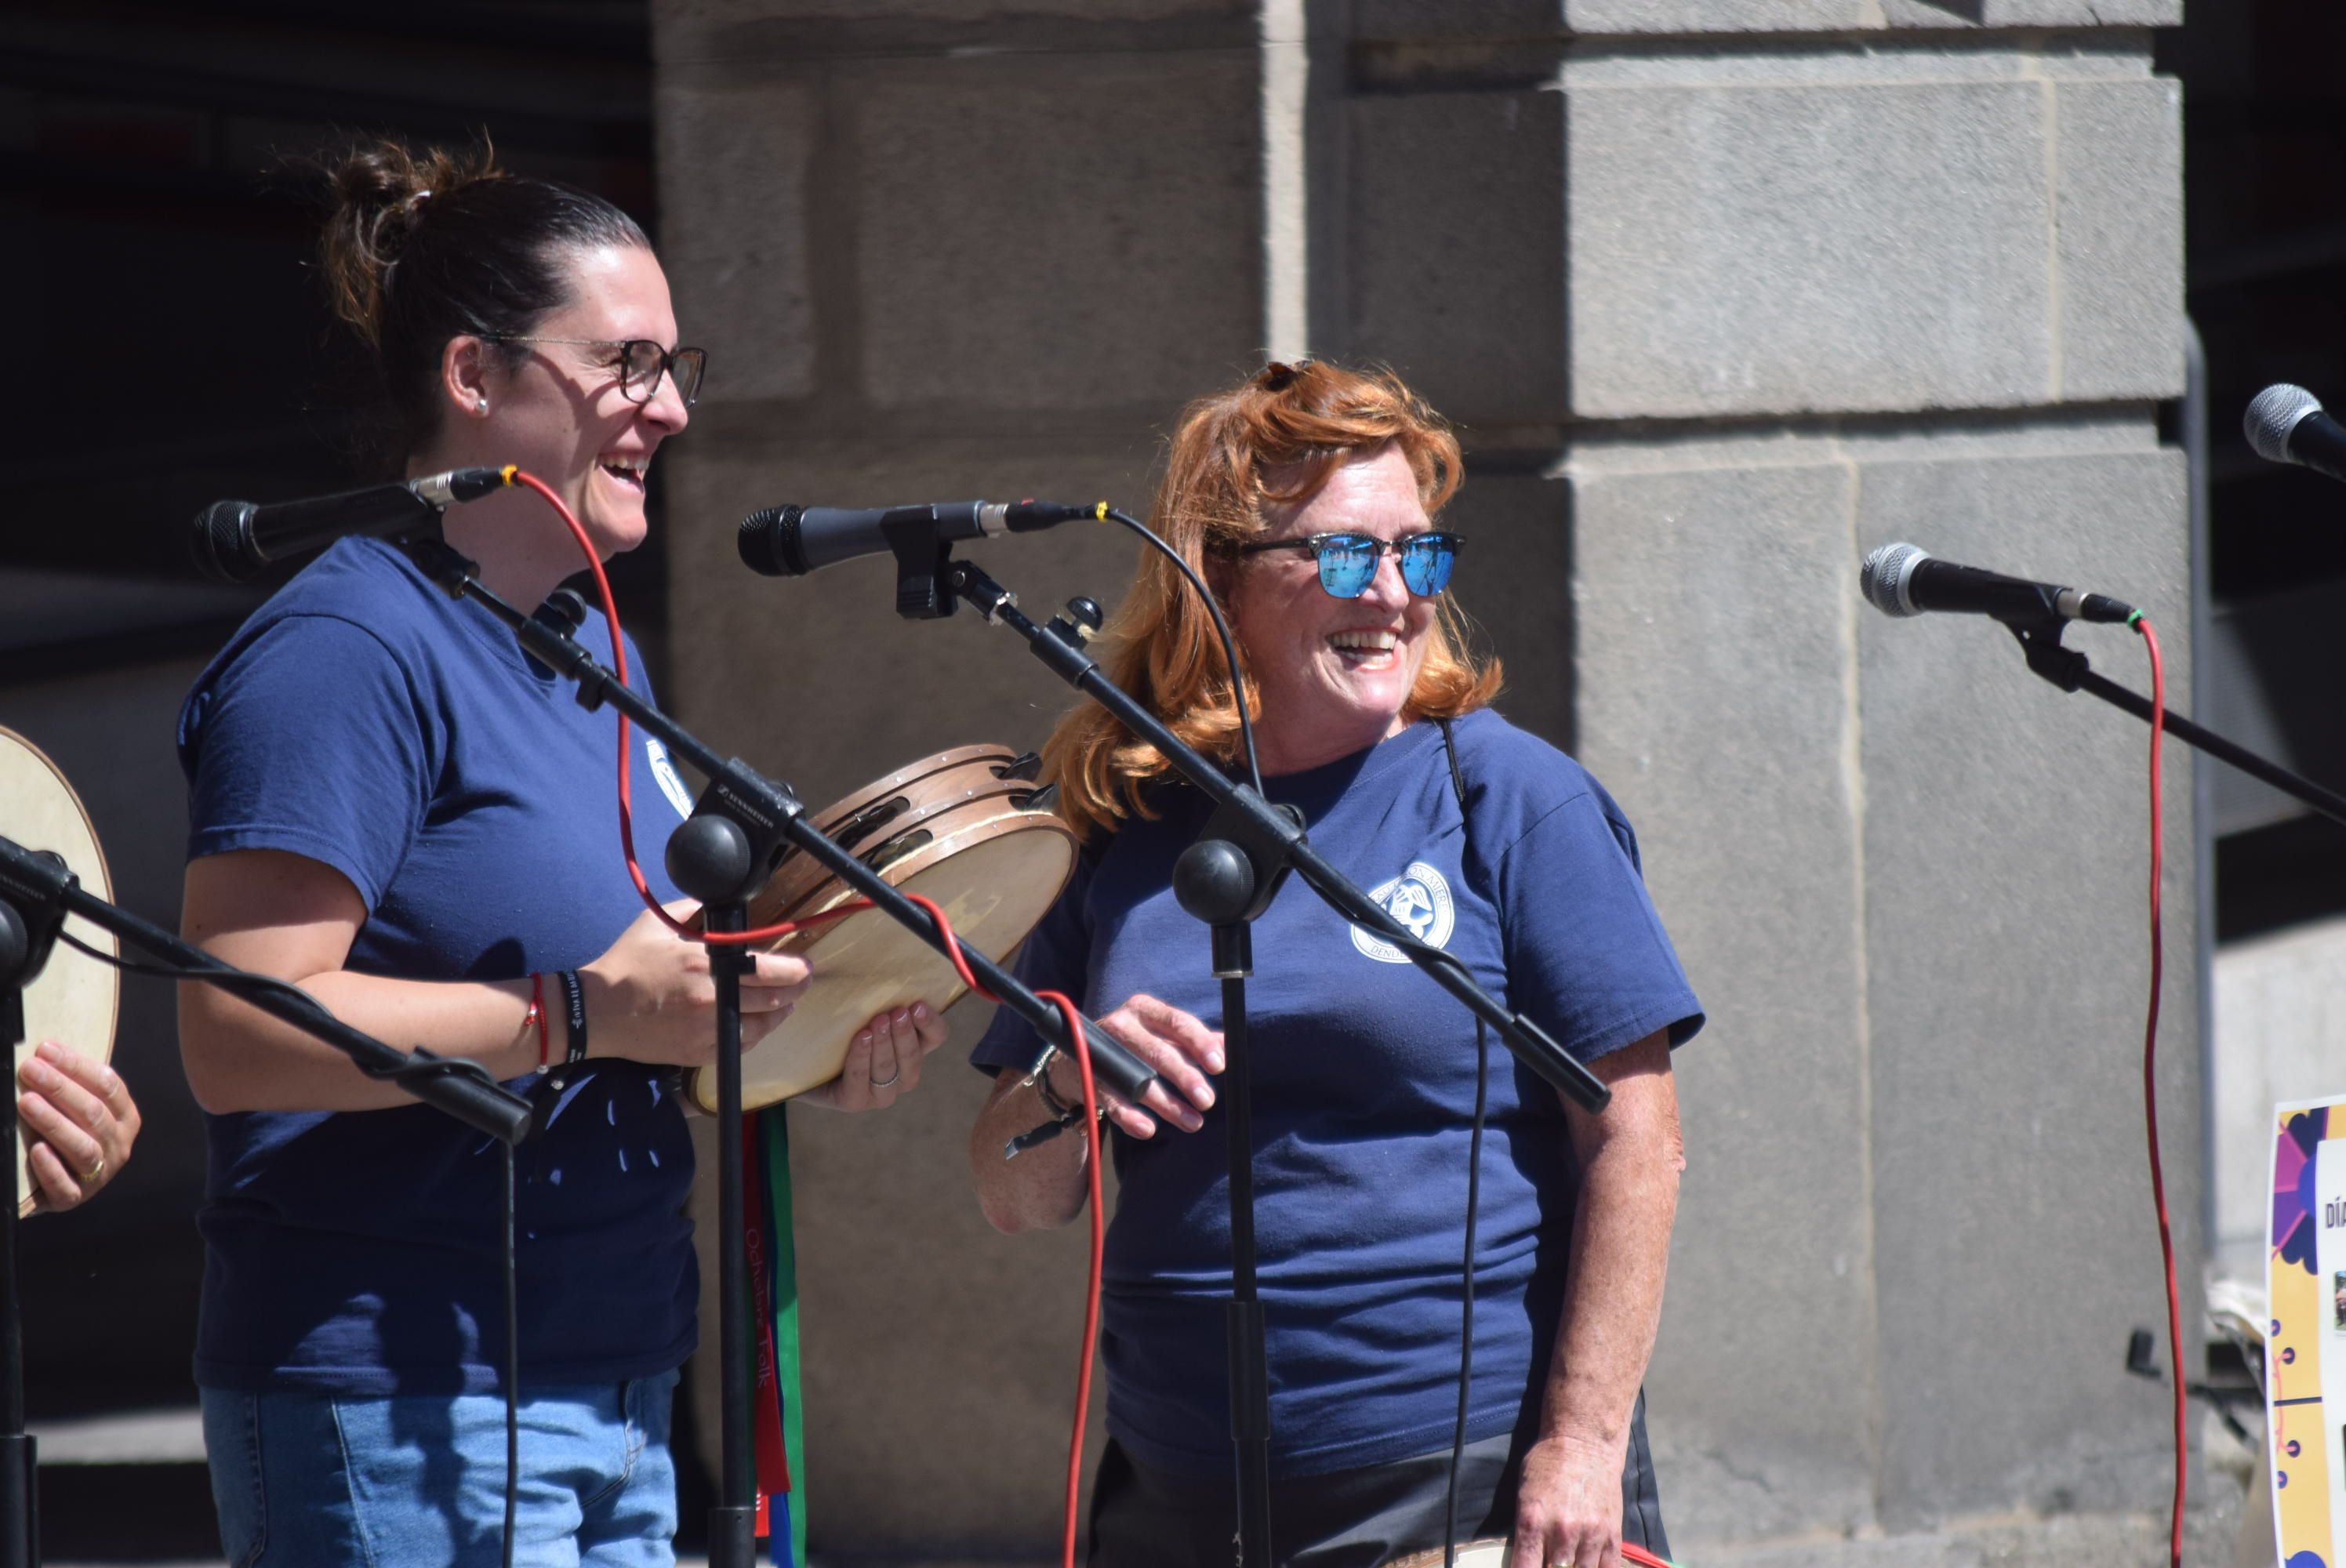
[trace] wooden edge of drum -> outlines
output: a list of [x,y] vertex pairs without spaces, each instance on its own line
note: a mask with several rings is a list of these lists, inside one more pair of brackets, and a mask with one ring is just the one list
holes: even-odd
[[[1082,851],[1079,839],[1055,813],[1025,809],[1007,816],[991,818],[942,836],[887,869],[889,884],[896,886],[967,850],[1014,831],[1049,831],[1064,839],[1068,855],[1055,889],[1042,903],[1045,912],[1065,890]],[[685,1073],[686,1105],[701,1113],[713,1115],[718,1112],[716,1077],[713,1068],[699,1067]],[[816,946],[834,927],[825,926],[783,939],[772,951],[798,951]],[[828,897],[812,900],[799,912],[810,914],[860,895],[842,884],[833,884]],[[956,979],[943,1001],[934,1005],[940,1013],[969,995],[969,987]],[[1031,933],[1031,926],[1004,948],[1003,957],[993,961],[1006,965]],[[753,1104],[745,1097],[744,1111],[785,1102],[805,1089]]]
[[[840,825],[881,799],[937,773],[986,760],[1015,761],[1021,753],[1001,743],[975,743],[936,752],[913,761],[810,814],[818,830],[831,836]],[[789,909],[765,903],[774,883],[771,878],[750,901],[752,927],[788,917]],[[688,931],[697,932],[702,929],[702,914],[698,911],[684,922]]]
[[[28,738],[5,726],[0,726],[0,745],[14,745],[40,764],[49,774],[81,821],[91,852],[91,864],[72,868],[83,889],[106,901],[113,901],[112,881],[102,842],[86,806],[55,760]],[[119,1024],[120,982],[117,972],[106,989],[105,1024],[90,1037],[65,1043],[83,1055],[103,1062],[110,1061],[115,1035]],[[111,933],[83,921],[76,935],[118,955],[120,942]],[[24,1163],[27,1144],[20,1140],[14,1156],[19,1163],[19,1181],[28,1183],[29,1176]],[[19,1218],[30,1217],[38,1206],[29,1191],[18,1202]],[[28,1037],[16,1050],[19,1057],[40,1043]],[[82,956],[66,949],[66,957],[80,962]],[[17,1063],[12,1062],[11,1094]],[[40,850],[50,846],[26,846]],[[0,822],[0,832],[8,825]]]
[[[1496,1538],[1461,1543],[1457,1548],[1454,1559],[1459,1568],[1503,1568],[1508,1545],[1506,1538]],[[1445,1553],[1443,1548],[1433,1548],[1393,1560],[1388,1568],[1443,1568]]]

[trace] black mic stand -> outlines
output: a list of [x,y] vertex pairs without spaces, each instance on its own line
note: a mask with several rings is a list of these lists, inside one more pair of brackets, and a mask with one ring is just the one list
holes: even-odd
[[[570,636],[580,621],[566,611],[527,616],[478,582],[475,565],[441,540],[427,536],[401,545],[422,571],[452,597],[474,601],[512,629],[529,656],[577,685],[576,701],[591,711],[607,703],[708,779],[694,812],[671,838],[667,867],[681,890],[704,902],[706,929],[713,933],[747,929],[746,908],[787,847],[795,847],[943,954],[947,940],[928,914],[819,830],[787,787],[765,779],[739,759],[722,758],[617,679]],[[749,1273],[743,1224],[742,1115],[740,1071],[740,978],[753,961],[739,945],[711,943],[709,956],[718,993],[718,1055],[721,1427],[719,1497],[709,1516],[710,1568],[753,1568],[755,1489],[749,1405],[752,1376],[746,1319]],[[1055,1052],[1074,1050],[1064,1018],[979,952],[964,949],[963,957],[982,985],[1033,1026],[1045,1042],[1029,1073],[1040,1075]],[[1087,1019],[1084,1031],[1094,1069],[1111,1087],[1138,1104],[1157,1075]]]
[[[2148,723],[2155,714],[2152,701],[2093,672],[2086,655],[2061,643],[2067,619],[2051,615],[1998,616],[2022,647],[2029,669],[2063,691],[2087,693]],[[2291,796],[2333,821],[2346,827],[2346,798],[2226,739],[2168,709],[2164,714],[2164,728],[2178,738]]]
[[18,1207],[15,1160],[19,1136],[13,1067],[15,1047],[25,1040],[24,988],[41,972],[68,912],[165,958],[188,978],[219,984],[250,1004],[341,1050],[368,1076],[394,1081],[406,1092],[508,1146],[519,1143],[532,1127],[532,1108],[470,1061],[439,1057],[421,1049],[406,1054],[351,1027],[291,987],[246,986],[249,972],[226,964],[128,911],[84,891],[62,858],[0,838],[0,1043],[13,1066],[0,1116],[9,1167],[0,1223],[0,1568],[38,1568],[36,1441],[26,1431],[17,1254]]
[[[1016,631],[1052,671],[1113,714],[1216,804],[1205,831],[1176,864],[1175,892],[1184,910],[1211,926],[1214,972],[1223,983],[1234,1291],[1229,1314],[1232,1424],[1237,1465],[1239,1567],[1270,1568],[1268,1381],[1252,1217],[1250,1078],[1243,979],[1251,968],[1250,921],[1267,908],[1285,874],[1292,870],[1336,912],[1392,942],[1405,956],[1492,1027],[1515,1056],[1584,1110],[1600,1111],[1610,1098],[1606,1086],[1531,1020],[1509,1012],[1478,985],[1462,963],[1423,945],[1308,844],[1298,815],[1230,779],[1106,677],[1084,646],[1099,623],[1097,606],[1081,599],[1043,628],[1017,610],[1015,596],[940,543],[933,558],[899,547],[898,612],[908,618],[931,618],[965,599],[990,622]],[[933,570],[935,585],[924,593],[913,577]]]

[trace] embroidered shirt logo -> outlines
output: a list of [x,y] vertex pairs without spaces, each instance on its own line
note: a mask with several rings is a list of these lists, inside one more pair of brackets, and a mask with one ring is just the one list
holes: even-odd
[[[1372,890],[1370,894],[1400,924],[1420,941],[1438,949],[1444,948],[1455,924],[1453,894],[1443,874],[1426,862],[1412,861],[1402,875]],[[1352,942],[1361,953],[1382,962],[1400,963],[1408,962],[1402,951],[1355,925],[1350,928]]]
[[678,774],[664,745],[658,739],[647,736],[645,745],[651,770],[662,792],[681,817],[690,818],[694,804],[693,798]]

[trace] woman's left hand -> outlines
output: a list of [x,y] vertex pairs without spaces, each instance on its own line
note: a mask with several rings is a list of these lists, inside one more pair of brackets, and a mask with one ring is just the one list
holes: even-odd
[[36,1207],[53,1210],[71,1209],[85,1202],[109,1181],[128,1159],[142,1121],[119,1074],[106,1064],[45,1041],[23,1065],[17,1109],[22,1125],[35,1136],[26,1157]]
[[1505,1568],[1621,1568],[1623,1452],[1602,1443],[1550,1435],[1535,1443],[1525,1453]]
[[854,1036],[838,1079],[798,1097],[797,1102],[849,1112],[884,1109],[917,1086],[923,1060],[946,1041],[947,1029],[941,1016],[923,1002],[879,1014]]

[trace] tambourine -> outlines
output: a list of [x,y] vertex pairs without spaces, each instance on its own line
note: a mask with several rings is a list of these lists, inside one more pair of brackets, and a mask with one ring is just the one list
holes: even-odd
[[[85,891],[111,902],[111,881],[93,825],[64,775],[44,753],[20,735],[0,727],[0,834],[28,850],[54,851],[66,861]],[[8,1093],[15,1094],[25,1062],[40,1043],[49,1039],[100,1063],[109,1059],[117,1017],[119,983],[117,971],[60,944],[23,993],[25,1039],[16,1045]],[[27,1156],[34,1136],[21,1127],[15,1156],[19,1216],[29,1215],[35,1207]],[[119,952],[114,936],[76,920],[74,935],[107,953]]]
[[[1483,1540],[1458,1545],[1455,1553],[1456,1568],[1504,1568],[1508,1542],[1503,1538]],[[1443,1568],[1446,1554],[1442,1548],[1433,1548],[1394,1560],[1390,1568]]]
[[[1036,799],[1035,758],[981,744],[943,751],[892,773],[815,814],[814,824],[896,888],[936,901],[963,946],[1000,959],[1022,942],[1062,891],[1074,871],[1079,841],[1063,821]],[[879,910],[864,910],[779,940],[768,949],[805,958],[813,981],[787,1019],[741,1057],[743,1105],[751,1109],[789,1098],[837,1078],[855,1034],[876,1014],[923,1003],[940,1013],[966,990],[944,957]],[[811,917],[855,900],[854,891],[795,849],[785,855],[747,911],[750,929]],[[688,1099],[705,1112],[717,1110],[715,1071],[704,1066],[688,1075]]]

